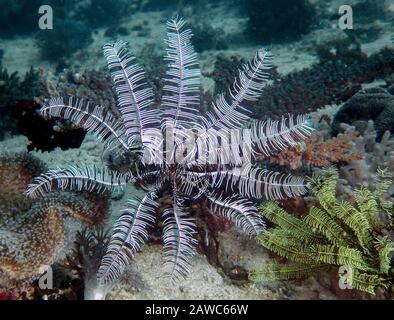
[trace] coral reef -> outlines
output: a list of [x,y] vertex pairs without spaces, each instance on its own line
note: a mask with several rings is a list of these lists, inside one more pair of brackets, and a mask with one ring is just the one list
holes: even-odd
[[154,101],[158,104],[160,103],[163,92],[162,91],[164,84],[163,80],[165,76],[167,66],[165,62],[162,58],[162,53],[158,49],[156,43],[150,43],[145,46],[141,51],[141,55],[140,62],[145,72],[148,85],[152,88],[154,96]]
[[256,102],[252,104],[250,108],[256,118],[263,119],[267,117],[276,118],[287,112],[295,112],[309,113],[330,104],[339,103],[346,101],[360,90],[363,83],[368,83],[378,78],[387,79],[394,73],[394,53],[392,48],[385,48],[367,57],[355,43],[350,41],[345,43],[341,42],[329,44],[319,49],[320,61],[309,68],[294,72],[280,77],[271,85],[267,87],[264,96]]
[[0,224],[4,222],[7,218],[12,217],[19,213],[20,211],[28,208],[31,202],[23,195],[24,190],[29,183],[39,174],[43,173],[46,169],[45,164],[28,154],[12,155],[3,154],[0,158],[0,191]]
[[85,70],[84,72],[80,72],[70,69],[64,69],[59,75],[58,81],[51,81],[46,79],[46,85],[50,96],[60,96],[60,94],[65,95],[83,96],[85,97],[94,103],[102,105],[110,109],[114,114],[120,116],[119,111],[117,114],[116,102],[114,98],[115,93],[111,85],[111,80],[105,69],[95,70]]
[[228,58],[221,55],[217,55],[214,65],[214,71],[206,75],[212,78],[215,83],[215,88],[214,93],[217,94],[223,92],[232,84],[233,80],[237,75],[239,68],[246,62],[234,56]]
[[386,0],[378,1],[379,2],[372,0],[365,0],[357,3],[352,6],[353,10],[353,11],[359,18],[362,23],[371,22],[372,22],[378,19],[384,19],[387,14],[387,8],[388,4]]
[[65,64],[65,59],[70,58],[71,54],[87,45],[91,39],[91,30],[85,23],[72,19],[62,19],[55,16],[54,19],[55,28],[51,29],[40,30],[37,34],[37,44],[40,49],[42,59],[48,60],[60,64]]
[[[311,299],[371,298],[369,293],[375,292],[373,299],[388,298],[394,267],[387,273],[379,271],[378,241],[394,240],[392,218],[380,211],[376,221],[369,221],[367,246],[361,245],[355,230],[340,217],[329,215],[341,228],[327,234],[333,225],[322,220],[313,225],[311,209],[329,213],[315,194],[304,196],[309,187],[331,180],[329,174],[306,183],[301,177],[321,172],[322,165],[333,164],[337,167],[335,198],[349,206],[351,213],[363,211],[356,199],[362,192],[376,194],[376,173],[379,167],[394,173],[393,119],[394,115],[394,46],[386,47],[394,16],[393,5],[387,0],[352,0],[355,28],[346,31],[338,27],[340,1],[287,0],[181,0],[173,1],[151,0],[49,0],[45,3],[54,8],[54,30],[40,30],[37,24],[40,1],[32,0],[0,1],[2,18],[0,60],[0,139],[3,150],[27,150],[52,166],[49,172],[44,163],[27,154],[0,156],[0,299],[103,299],[110,286],[117,285],[108,298],[254,298]],[[327,244],[337,263],[340,241],[356,255],[343,255],[343,259],[354,258],[356,281],[363,261],[367,267],[364,278],[376,282],[359,290],[343,290],[337,286],[339,264],[308,262],[308,267],[329,271],[321,274],[300,269],[297,261],[278,255],[250,238],[277,233],[280,242],[300,240],[285,233],[288,228],[281,218],[306,232],[319,235],[317,243],[305,242],[308,249]],[[316,275],[302,280],[257,285],[249,281],[249,272],[259,262],[268,263],[265,276],[275,277],[279,271],[284,278],[303,278],[309,274]],[[164,17],[175,12],[188,18],[193,37],[183,25],[178,30],[169,24],[166,56],[161,42]],[[111,237],[100,228],[109,209],[109,196],[114,210],[119,212]],[[253,60],[247,62],[246,55],[256,43],[273,44],[277,56],[272,67],[270,53],[260,49]],[[54,290],[39,289],[38,275],[50,265],[54,275]],[[97,43],[110,42],[104,48],[109,70],[96,63]],[[276,214],[265,220],[256,207],[265,198],[280,198],[263,206]],[[394,182],[384,179],[387,191],[382,199],[394,202]],[[199,68],[194,50],[200,55],[204,87],[198,85]],[[22,194],[29,184],[38,188],[31,198]],[[133,50],[129,53],[127,44],[116,40],[120,37],[130,37]],[[162,271],[172,279],[187,278],[170,285],[161,275]],[[61,168],[72,160],[83,164]],[[346,232],[343,236],[333,240],[334,232]],[[87,228],[80,232],[83,226],[101,225],[98,229]],[[90,134],[97,135],[104,145],[98,144]],[[226,145],[236,139],[240,145]],[[393,245],[387,243],[386,252],[391,251]],[[95,167],[101,160],[105,169]],[[226,138],[230,130],[237,136]],[[372,205],[376,198],[364,200]],[[297,118],[292,113],[308,114]],[[226,133],[215,136],[222,128]],[[281,175],[275,171],[297,175]],[[206,152],[205,157],[195,150]]]
[[84,228],[83,230],[77,232],[73,250],[68,254],[65,261],[62,265],[62,270],[66,279],[70,278],[74,280],[73,285],[73,291],[77,293],[79,299],[83,299],[88,300],[97,299],[97,279],[96,275],[101,262],[101,260],[105,253],[107,245],[110,239],[109,232],[105,232],[102,227],[95,227],[92,229]]
[[18,100],[15,104],[11,106],[12,110],[12,116],[17,122],[17,131],[29,139],[30,143],[27,147],[28,151],[34,150],[49,151],[59,147],[63,150],[71,148],[79,148],[85,136],[85,132],[80,128],[76,127],[65,121],[49,121],[39,116],[37,112],[40,106],[35,100]]
[[6,69],[1,68],[0,73],[0,139],[3,140],[6,131],[12,131],[13,127],[12,122],[10,124],[10,118],[11,120],[9,109],[10,104],[15,100],[17,94],[17,89],[19,85],[19,78],[16,71],[10,75],[9,75]]
[[202,21],[191,21],[190,25],[193,30],[193,43],[196,51],[201,52],[207,50],[223,50],[227,48],[226,34],[223,29],[217,28],[213,28],[209,23]]
[[[162,226],[166,275],[175,280],[186,276],[191,268],[191,262],[197,247],[195,217],[190,215],[190,205],[194,202],[205,200],[214,213],[231,220],[248,235],[253,236],[261,232],[264,226],[249,198],[266,198],[275,199],[303,195],[307,190],[302,178],[251,167],[252,159],[247,156],[248,150],[243,149],[246,138],[240,129],[243,124],[250,126],[253,153],[269,155],[305,140],[312,131],[305,116],[287,116],[278,121],[255,122],[243,112],[248,102],[257,100],[266,86],[271,59],[270,53],[261,48],[252,60],[245,64],[228,92],[219,95],[211,111],[205,116],[199,115],[200,95],[200,73],[196,55],[191,44],[191,31],[185,27],[185,20],[176,18],[168,21],[167,55],[165,59],[168,63],[160,109],[153,105],[154,97],[152,90],[147,85],[143,72],[123,41],[107,44],[102,48],[115,86],[121,118],[119,119],[103,108],[73,97],[66,99],[52,98],[39,110],[44,117],[66,119],[86,130],[97,134],[110,154],[111,164],[118,164],[108,169],[75,166],[65,169],[55,169],[36,178],[25,192],[31,198],[38,198],[53,190],[86,190],[99,192],[121,188],[130,181],[149,192],[138,201],[132,199],[115,225],[109,245],[98,272],[98,279],[103,286],[116,280],[130,263],[130,259],[147,239],[148,235],[147,229],[156,222],[156,215],[160,213]],[[230,146],[227,140],[233,130],[239,130],[241,140],[234,146]],[[157,199],[165,197],[171,201],[165,206],[159,206]],[[218,131],[223,140],[218,144]],[[170,135],[164,138],[162,132]],[[199,127],[202,132],[194,132]]]
[[[394,172],[394,141],[389,131],[385,132],[379,141],[377,138],[377,133],[373,120],[356,122],[353,126],[343,123],[338,126],[340,131],[336,137],[331,137],[329,129],[331,126],[331,119],[328,119],[326,129],[312,133],[310,140],[303,143],[296,147],[289,148],[269,157],[268,162],[275,164],[284,165],[294,169],[298,169],[307,174],[311,172],[315,166],[323,166],[330,163],[334,163],[338,166],[340,177],[338,184],[339,193],[344,195],[351,196],[353,192],[353,188],[363,186],[367,188],[374,188],[375,176],[378,167],[387,168],[390,172]],[[394,182],[389,189],[388,194],[394,196]],[[268,160],[261,158],[262,162]],[[286,200],[284,203],[292,200]]]
[[0,250],[0,284],[3,286],[10,286],[9,282],[14,281],[29,280],[43,273],[57,258],[65,243],[65,232],[62,219],[58,213],[56,208],[53,207],[46,210],[34,210],[23,215],[19,215],[17,220],[9,219],[1,225]]
[[287,263],[275,263],[262,265],[259,269],[251,273],[251,278],[255,281],[266,281],[303,278],[321,271],[333,266],[345,268],[347,273],[339,278],[348,289],[352,288],[374,294],[378,288],[388,289],[392,286],[391,261],[394,249],[394,243],[387,230],[391,225],[393,210],[393,203],[386,200],[386,194],[391,184],[390,175],[387,170],[378,170],[375,179],[375,187],[373,191],[363,187],[353,191],[353,197],[349,201],[337,199],[336,190],[339,172],[333,167],[326,167],[321,175],[315,175],[310,179],[312,195],[316,198],[316,203],[310,207],[309,212],[304,218],[298,218],[288,213],[273,202],[268,202],[262,205],[261,210],[262,215],[278,226],[258,236],[257,241],[268,249],[287,259]]
[[6,133],[12,134],[16,133],[16,126],[17,124],[15,120],[12,116],[12,105],[19,99],[30,99],[42,93],[42,89],[38,72],[31,68],[29,72],[26,73],[21,82],[17,72],[8,75],[8,71],[0,66],[0,140],[3,140]]
[[0,157],[0,179],[1,183],[0,202],[0,287],[7,288],[17,285],[27,285],[45,271],[49,266],[62,257],[80,223],[91,226],[102,224],[109,211],[108,195],[99,196],[87,193],[53,194],[36,201],[32,201],[23,196],[23,191],[36,175],[47,169],[43,163],[28,154],[4,155]]
[[[41,5],[46,4],[51,6],[56,14],[54,14],[55,22],[58,18],[63,19],[74,14],[74,12],[76,1],[54,0],[49,0],[44,3],[39,0],[21,0],[11,3],[8,1],[2,0],[0,3],[1,8],[3,9],[0,14],[1,19],[3,23],[0,32],[0,36],[6,38],[14,37],[18,35],[35,34],[38,29],[37,25],[38,17],[38,9]],[[24,23],[17,23],[21,21]]]
[[341,164],[348,164],[355,160],[361,160],[365,152],[360,153],[355,142],[356,139],[360,134],[350,128],[343,133],[339,133],[336,137],[326,139],[327,131],[314,132],[309,140],[299,146],[288,148],[269,158],[269,162],[283,166],[287,166],[294,170],[299,168],[305,165],[309,167],[315,166],[322,167],[330,163]]
[[370,88],[359,92],[356,94],[343,105],[335,115],[332,126],[334,135],[338,132],[340,123],[346,123],[357,126],[357,122],[364,121],[373,120],[377,133],[378,140],[380,140],[386,131],[394,132],[394,96],[390,94],[383,88]]
[[[363,133],[355,139],[354,144],[358,153],[362,155],[362,159],[353,161],[348,164],[339,167],[341,179],[340,184],[342,188],[341,193],[346,194],[350,192],[349,187],[362,186],[369,188],[374,186],[374,177],[376,170],[380,167],[388,168],[389,172],[394,172],[394,141],[389,131],[386,131],[379,142],[376,141],[377,134],[372,121],[371,120],[363,125],[364,129]],[[394,184],[391,184],[389,191],[389,195],[394,195]],[[355,131],[355,128],[344,124],[342,126],[347,130],[351,130]]]
[[[37,17],[37,10],[41,4],[41,0],[23,0],[11,2],[4,0],[0,1],[1,12],[0,16],[2,23],[2,27],[0,31],[0,37],[12,37],[18,34],[31,33],[36,31]],[[23,21],[23,23],[16,23],[19,21]]]
[[115,24],[115,25],[119,23],[119,20],[131,12],[131,8],[135,10],[141,1],[137,0],[132,1],[124,0],[117,0],[115,4],[105,0],[92,0],[90,1],[84,1],[79,4],[76,9],[75,15],[78,20],[86,21],[87,25],[91,26],[93,28],[109,25]]

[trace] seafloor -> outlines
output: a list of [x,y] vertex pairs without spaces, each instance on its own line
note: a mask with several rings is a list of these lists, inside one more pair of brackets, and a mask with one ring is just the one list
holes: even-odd
[[[150,243],[143,246],[141,251],[136,254],[131,265],[119,282],[108,294],[107,299],[311,299],[374,298],[374,296],[358,295],[353,292],[343,292],[335,287],[335,274],[329,273],[322,276],[312,276],[305,280],[284,281],[267,284],[253,283],[249,281],[234,281],[219,268],[209,263],[207,257],[200,252],[194,259],[192,272],[186,279],[176,284],[164,280],[161,274],[162,262],[162,246],[158,243]],[[237,10],[234,3],[234,8],[224,1],[209,5],[209,2],[200,2],[204,7],[194,13],[193,5],[184,9],[185,17],[192,16],[207,21],[214,29],[221,28],[225,34],[237,34],[233,43],[228,44],[224,49],[212,49],[204,50],[198,54],[203,77],[202,84],[205,91],[213,92],[215,83],[211,76],[217,56],[247,59],[252,57],[258,45],[243,40],[239,31],[245,28],[248,18]],[[280,43],[273,43],[268,45],[274,56],[274,65],[279,74],[284,75],[307,68],[318,62],[316,47],[330,45],[341,40],[347,41],[349,37],[343,31],[333,27],[327,19],[315,25],[310,32],[297,39]],[[127,35],[117,35],[116,37],[127,40],[137,56],[146,53],[147,46],[157,54],[164,51],[165,21],[175,13],[172,8],[134,11],[129,18],[123,17],[118,24],[127,31]],[[34,36],[18,36],[13,38],[0,40],[0,48],[4,51],[2,65],[11,73],[17,71],[21,76],[32,67],[39,70],[46,83],[51,82],[55,87],[60,83],[55,62],[43,60]],[[231,227],[217,236],[220,246],[218,256],[222,264],[228,264],[246,270],[253,270],[256,265],[260,265],[274,258],[274,254],[256,244],[255,240],[243,235]],[[101,165],[102,146],[93,135],[88,134],[80,147],[62,150],[58,147],[49,152],[45,152],[34,150],[30,153],[44,162],[50,167],[63,167],[68,164],[78,163]],[[111,38],[105,35],[107,28],[99,26],[92,36],[92,41],[67,59],[67,67],[77,78],[92,70],[102,70],[106,65],[100,47]],[[388,2],[385,19],[378,19],[358,21],[356,15],[354,19],[355,28],[375,28],[379,30],[370,40],[360,40],[361,50],[366,56],[371,56],[387,46],[393,46],[394,6]],[[0,143],[1,152],[15,153],[27,151],[29,140],[24,135],[7,133]],[[316,129],[327,130],[319,120],[324,116],[332,121],[334,114],[347,100],[323,106],[311,113],[312,124]],[[386,79],[391,79],[391,87],[394,82],[392,76],[377,77],[362,84],[363,88],[390,87]],[[111,217],[107,223],[109,229],[119,214],[119,210],[126,201],[124,196],[121,200],[111,200]],[[334,15],[343,1],[315,1],[311,3],[325,2],[324,10]],[[141,195],[141,192],[128,185],[126,192],[130,194]],[[387,145],[394,146],[392,138],[388,138]],[[373,156],[373,150],[363,157]],[[345,164],[351,167],[351,159]],[[324,86],[321,82],[314,86]],[[62,83],[59,90],[65,87]]]

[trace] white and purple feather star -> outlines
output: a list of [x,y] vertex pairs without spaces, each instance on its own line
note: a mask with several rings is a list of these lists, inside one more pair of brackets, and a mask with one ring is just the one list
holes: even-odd
[[[191,43],[192,32],[186,28],[184,19],[176,18],[168,21],[166,61],[168,66],[164,83],[161,107],[155,105],[152,91],[145,79],[144,72],[123,41],[106,44],[103,50],[116,92],[120,114],[119,119],[104,108],[74,97],[50,99],[40,110],[44,117],[57,117],[69,120],[85,130],[96,134],[109,152],[131,154],[135,156],[129,167],[122,171],[104,168],[74,166],[64,169],[55,169],[35,179],[25,192],[29,197],[36,198],[54,190],[64,190],[100,192],[122,188],[128,183],[138,184],[146,191],[146,195],[138,201],[131,199],[114,227],[113,235],[98,272],[98,282],[105,284],[113,282],[121,275],[134,255],[148,238],[148,229],[156,223],[158,218],[163,221],[163,238],[165,266],[165,273],[173,279],[185,277],[191,269],[191,261],[196,252],[196,223],[187,204],[191,200],[204,200],[212,211],[231,220],[248,235],[255,236],[264,230],[264,222],[249,198],[263,198],[276,199],[301,195],[307,191],[304,179],[259,168],[251,165],[257,155],[269,156],[281,150],[297,144],[308,137],[312,131],[305,116],[283,117],[281,121],[255,121],[250,118],[246,106],[260,97],[268,81],[272,60],[270,52],[260,48],[252,60],[245,64],[230,89],[217,97],[211,112],[203,116],[199,110],[200,100],[200,71],[196,54]],[[162,211],[162,217],[157,217],[159,209],[158,199],[164,190],[171,195],[172,205]]]

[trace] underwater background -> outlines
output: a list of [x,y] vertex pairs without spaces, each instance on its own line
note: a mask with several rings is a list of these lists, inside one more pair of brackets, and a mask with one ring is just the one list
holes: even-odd
[[[24,191],[35,178],[49,170],[79,164],[101,167],[103,161],[115,168],[121,167],[96,137],[70,122],[40,116],[38,111],[51,97],[68,96],[82,97],[102,106],[116,118],[122,116],[116,101],[116,92],[102,52],[103,45],[118,40],[127,41],[131,50],[144,70],[147,83],[152,89],[154,105],[161,104],[166,74],[166,22],[173,17],[182,17],[193,34],[191,40],[201,68],[200,104],[195,108],[202,114],[212,111],[215,96],[229,88],[242,67],[262,47],[269,50],[273,57],[270,80],[259,98],[247,104],[250,118],[280,120],[288,114],[306,114],[314,131],[304,142],[256,159],[260,167],[304,177],[312,177],[310,193],[273,202],[262,199],[252,201],[261,214],[267,231],[256,238],[239,232],[235,224],[224,217],[212,216],[206,203],[194,202],[189,204],[196,221],[196,253],[192,259],[191,272],[174,284],[161,277],[163,262],[162,223],[151,229],[144,244],[120,277],[104,291],[107,299],[393,299],[394,231],[392,209],[394,186],[390,177],[394,169],[394,0],[326,0],[178,0],[52,0],[0,0],[0,220],[0,299],[80,299],[103,298],[96,295],[96,275],[115,223],[130,195],[139,199],[145,196],[144,189],[129,183],[124,189],[99,195],[84,191],[55,193],[41,199],[25,197]],[[353,287],[346,287],[340,269],[354,266],[355,271]],[[40,285],[40,277],[50,265],[53,275],[50,288]],[[305,258],[283,251],[283,246],[301,253],[305,250]],[[166,199],[158,204],[165,207]]]

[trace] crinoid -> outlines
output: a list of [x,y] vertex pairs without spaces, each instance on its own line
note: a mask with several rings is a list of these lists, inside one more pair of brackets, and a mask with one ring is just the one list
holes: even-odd
[[[98,192],[120,188],[130,182],[140,186],[148,192],[141,200],[129,200],[128,205],[114,227],[113,234],[98,272],[98,278],[101,284],[110,283],[120,276],[134,254],[148,238],[147,229],[155,223],[158,211],[162,214],[165,273],[173,279],[183,278],[189,272],[197,244],[195,219],[190,215],[189,205],[191,201],[206,201],[212,211],[230,219],[248,235],[255,236],[264,230],[264,223],[249,198],[265,197],[272,199],[302,195],[307,189],[303,179],[251,166],[256,154],[266,156],[298,143],[309,136],[311,129],[305,116],[289,116],[279,121],[254,122],[247,114],[247,105],[259,97],[267,83],[272,58],[270,53],[263,49],[258,50],[253,60],[246,64],[228,92],[219,95],[209,114],[201,115],[198,109],[200,102],[200,72],[196,55],[190,41],[192,34],[186,27],[183,19],[175,18],[168,21],[166,60],[168,64],[160,109],[153,102],[153,92],[147,85],[143,71],[123,40],[104,45],[103,50],[114,83],[121,117],[117,118],[103,108],[73,97],[51,99],[40,109],[43,117],[58,117],[67,119],[86,130],[97,134],[104,144],[111,165],[104,169],[75,166],[53,170],[36,178],[26,191],[27,196],[35,198],[54,190],[86,190]],[[165,193],[171,198],[171,205],[160,209],[157,200]]]

